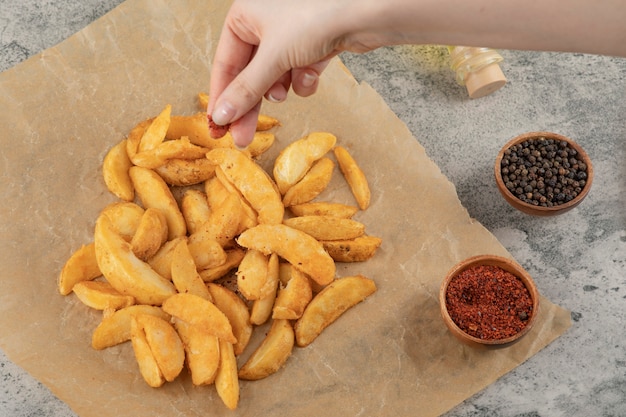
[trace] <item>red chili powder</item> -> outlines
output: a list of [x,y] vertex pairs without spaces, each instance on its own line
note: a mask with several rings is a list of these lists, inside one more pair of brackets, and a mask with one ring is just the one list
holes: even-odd
[[477,338],[485,340],[494,340],[507,338],[516,334],[526,326],[533,312],[533,304],[529,291],[518,277],[500,267],[487,265],[481,265],[472,267],[462,272],[452,279],[447,287],[446,306],[450,316],[460,329]]

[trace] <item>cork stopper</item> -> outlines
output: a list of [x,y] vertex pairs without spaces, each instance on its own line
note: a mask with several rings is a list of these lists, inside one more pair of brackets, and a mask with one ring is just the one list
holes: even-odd
[[465,83],[469,95],[471,99],[483,97],[492,93],[504,86],[507,80],[498,64],[494,63],[478,71],[469,73],[466,78]]

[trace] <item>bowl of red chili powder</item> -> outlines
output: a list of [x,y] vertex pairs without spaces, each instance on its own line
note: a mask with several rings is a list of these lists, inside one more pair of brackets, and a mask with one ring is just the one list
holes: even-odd
[[481,346],[500,347],[510,345],[528,333],[536,319],[539,305],[539,295],[535,284],[529,274],[518,264],[510,259],[493,255],[481,255],[466,259],[453,267],[447,275],[441,286],[439,295],[442,317],[450,332],[461,341],[471,346]]
[[504,145],[497,156],[494,169],[497,187],[504,198],[511,206],[527,214],[539,216],[548,216],[565,213],[580,204],[590,190],[594,173],[590,158],[581,146],[568,137],[552,132],[529,132],[517,136]]

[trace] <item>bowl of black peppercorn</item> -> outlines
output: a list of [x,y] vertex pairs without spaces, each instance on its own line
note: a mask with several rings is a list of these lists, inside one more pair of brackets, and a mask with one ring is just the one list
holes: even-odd
[[525,213],[538,216],[548,216],[561,214],[577,206],[587,195],[593,182],[593,168],[589,157],[582,147],[568,137],[553,132],[530,132],[515,137],[503,146],[495,161],[495,177],[498,188],[505,200],[513,207]]

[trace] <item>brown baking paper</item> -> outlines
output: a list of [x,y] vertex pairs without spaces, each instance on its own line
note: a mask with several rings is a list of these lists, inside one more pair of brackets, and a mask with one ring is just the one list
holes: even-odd
[[[372,188],[372,206],[354,217],[366,224],[367,233],[384,238],[376,257],[366,263],[338,265],[337,276],[361,273],[375,280],[379,291],[334,322],[310,347],[296,348],[283,369],[262,381],[242,382],[239,409],[228,412],[212,387],[193,387],[187,374],[158,389],[149,388],[140,377],[129,342],[100,352],[90,348],[91,334],[102,314],[84,307],[75,296],[59,296],[56,280],[61,267],[73,251],[92,240],[94,222],[101,208],[116,199],[106,190],[100,173],[103,156],[139,121],[157,114],[170,102],[176,115],[197,112],[195,94],[208,88],[211,56],[228,6],[220,1],[129,0],[79,33],[60,44],[0,75],[2,146],[1,216],[0,345],[10,359],[35,376],[82,417],[248,415],[409,415],[432,416],[445,412],[523,362],[562,334],[570,326],[569,313],[543,297],[536,327],[518,344],[501,350],[477,350],[459,344],[446,329],[439,314],[437,296],[442,277],[457,262],[472,255],[488,253],[510,256],[490,232],[470,217],[457,198],[455,189],[425,153],[424,149],[369,85],[357,83],[336,58],[323,75],[318,94],[306,100],[291,95],[284,105],[264,104],[263,112],[281,119],[273,149],[260,160],[267,169],[284,145],[314,130],[332,131],[363,167]],[[338,170],[322,198],[350,204],[356,204]],[[263,332],[257,332],[250,348],[259,342]]]

